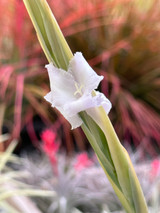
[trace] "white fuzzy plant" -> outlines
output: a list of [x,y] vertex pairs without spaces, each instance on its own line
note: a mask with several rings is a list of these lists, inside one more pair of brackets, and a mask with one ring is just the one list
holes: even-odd
[[[31,196],[41,196],[45,197],[48,196],[52,196],[52,197],[56,194],[52,191],[36,190],[31,186],[26,184],[25,183],[19,180],[25,177],[26,177],[27,173],[26,171],[22,171],[14,170],[11,166],[7,166],[8,163],[16,165],[19,167],[20,165],[20,159],[12,154],[13,150],[17,144],[17,142],[13,140],[5,152],[0,152],[0,212],[5,213],[31,213],[29,212],[37,213],[41,213],[41,212],[32,201],[28,198],[26,197]],[[1,135],[0,138],[0,143],[4,142],[4,141],[9,138],[5,135]]]
[[[28,175],[24,182],[30,185],[34,185],[38,189],[44,188],[47,190],[52,190],[57,193],[55,197],[48,197],[47,199],[42,197],[34,199],[41,211],[47,213],[114,213],[124,213],[119,201],[114,192],[109,182],[106,178],[104,172],[96,162],[92,166],[88,168],[84,168],[80,172],[76,170],[74,166],[75,158],[68,159],[67,156],[59,154],[57,155],[58,171],[58,175],[53,174],[52,168],[49,162],[44,156],[38,156],[26,157],[22,159],[22,167],[21,169],[28,172]],[[140,161],[138,153],[132,154],[131,153],[131,157],[134,161],[134,166],[144,192],[149,208],[149,213],[156,213],[160,212],[160,168],[156,176],[155,175],[151,181],[152,173],[152,162],[146,161]]]

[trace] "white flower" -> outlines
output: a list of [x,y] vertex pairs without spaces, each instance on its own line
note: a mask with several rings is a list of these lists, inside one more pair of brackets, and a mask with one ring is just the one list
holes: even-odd
[[96,92],[96,96],[92,96],[92,91],[97,88],[100,82],[103,78],[103,76],[98,76],[95,71],[91,68],[80,52],[76,52],[74,56],[69,63],[68,72],[62,69],[57,68],[51,63],[45,66],[48,71],[50,82],[51,91],[44,97],[46,100],[52,104],[52,107],[56,107],[70,123],[72,125],[72,129],[76,128],[83,123],[78,113],[87,110],[88,113],[90,109],[94,107],[103,106],[107,114],[108,114],[111,108],[111,104],[109,100],[100,92]]

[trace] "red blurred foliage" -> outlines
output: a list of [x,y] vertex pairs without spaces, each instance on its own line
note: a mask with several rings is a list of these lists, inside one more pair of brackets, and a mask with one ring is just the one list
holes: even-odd
[[[159,98],[160,86],[159,78],[160,74],[159,63],[160,65],[160,41],[159,36],[160,30],[159,26],[160,12],[159,8],[160,1],[153,1],[149,9],[140,8],[134,0],[116,0],[112,1],[96,0],[97,1],[83,0],[79,1],[67,0],[64,5],[62,1],[50,1],[49,2],[64,34],[68,40],[73,51],[82,51],[89,62],[98,73],[104,75],[104,79],[101,85],[102,92],[111,100],[113,107],[109,115],[110,116],[117,133],[123,144],[124,141],[135,147],[141,146],[144,150],[144,152],[152,156],[157,156],[159,152],[160,142],[160,118],[159,114],[160,110],[160,102]],[[139,4],[143,3],[140,0]]]
[[[99,0],[66,0],[65,2],[60,0],[48,0],[57,20],[73,51],[81,51],[96,71],[100,74],[104,74],[104,79],[101,85],[101,90],[111,101],[113,105],[110,115],[111,119],[122,142],[126,141],[135,146],[143,146],[146,153],[148,153],[153,156],[157,155],[157,147],[160,148],[160,115],[159,117],[160,104],[159,95],[160,83],[159,79],[160,73],[159,69],[160,65],[160,41],[159,37],[160,31],[159,25],[160,13],[159,9],[160,1],[153,1],[152,7],[148,10],[139,10],[134,4],[134,0],[115,0],[111,1]],[[48,78],[41,66],[47,63],[42,52],[26,10],[21,0],[1,0],[0,15],[0,28],[1,32],[0,39],[0,97],[2,108],[5,106],[5,112],[0,121],[0,130],[3,123],[3,117],[5,122],[10,120],[11,125],[10,132],[14,138],[18,138],[20,130],[24,125],[30,126],[34,114],[39,114],[47,125],[52,127],[55,132],[62,128],[67,151],[73,152],[75,140],[80,151],[86,150],[85,139],[80,129],[76,129],[70,133],[70,126],[58,111],[51,109],[50,105],[43,101],[43,97],[49,90]]]
[[[48,118],[47,113],[43,111],[39,100],[43,96],[36,98],[34,92],[30,90],[30,85],[32,85],[32,89],[37,88],[40,84],[34,85],[37,77],[39,78],[43,76],[43,80],[46,76],[41,66],[47,61],[41,57],[42,53],[40,46],[38,42],[32,25],[26,10],[24,6],[23,1],[17,0],[6,1],[2,0],[1,2],[0,15],[0,29],[1,33],[0,38],[0,101],[0,111],[3,106],[2,120],[0,118],[0,132],[3,125],[7,125],[11,138],[18,139],[20,134],[21,129],[27,124],[26,121],[29,122],[28,118],[32,119],[30,115],[36,113],[38,108],[39,115],[46,119]],[[28,103],[34,95],[34,104]],[[41,93],[45,95],[45,92],[41,84]]]

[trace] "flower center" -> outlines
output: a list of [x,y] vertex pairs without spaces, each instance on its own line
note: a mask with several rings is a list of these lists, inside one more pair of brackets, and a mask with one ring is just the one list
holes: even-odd
[[84,86],[85,85],[80,85],[79,87],[78,83],[75,83],[76,91],[75,90],[74,95],[81,94],[79,95],[83,95],[82,90]]

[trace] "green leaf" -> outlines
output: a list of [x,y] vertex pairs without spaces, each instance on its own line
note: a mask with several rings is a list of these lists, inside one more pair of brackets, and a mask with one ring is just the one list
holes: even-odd
[[107,172],[111,177],[117,186],[120,188],[120,186],[117,179],[114,166],[109,152],[107,142],[103,132],[101,130],[98,125],[94,122],[92,118],[91,118],[84,112],[82,113],[81,111],[80,115],[83,121],[83,123],[82,128],[86,135],[89,141],[97,156],[100,160],[102,162],[103,166]]
[[[129,170],[129,176],[130,182],[132,193],[133,200],[135,209],[135,212],[145,212],[149,211],[147,209],[147,205],[144,205],[145,202],[146,204],[144,197],[140,195],[144,194],[143,193],[138,180],[137,176],[135,175],[134,168],[131,166]],[[129,160],[130,162],[130,159]]]
[[59,27],[56,20],[53,15],[46,1],[44,0],[23,0],[26,7],[31,18],[33,24],[37,33],[38,38],[46,56],[49,62],[53,62],[57,67],[60,67],[66,70],[67,70],[68,65],[69,61],[73,56],[71,51]]
[[[143,209],[142,213],[148,213],[147,208],[143,193],[137,177],[134,170],[131,162],[127,152],[121,144],[108,117],[108,116],[102,106],[97,108],[92,109],[94,110],[90,110],[90,115],[94,115],[92,117],[94,120],[99,126],[103,132],[106,138],[108,145],[109,150],[113,161],[117,176],[117,179],[119,183],[121,190],[125,197],[128,201],[130,205],[131,209],[135,209],[133,212],[139,213],[139,211],[136,211],[136,207],[135,198],[134,196],[137,192],[137,195],[140,199],[141,209]],[[136,191],[133,195],[133,179],[135,184],[134,185]],[[131,177],[133,177],[132,182],[131,181]],[[103,165],[104,168],[103,162],[100,163]],[[132,175],[129,173],[132,172]]]
[[[103,169],[110,182],[111,183],[114,190],[122,204],[125,209],[128,213],[133,213],[135,212],[133,206],[134,205],[131,205],[128,199],[128,197],[126,197],[121,188],[119,181],[117,177],[116,171],[114,167],[114,165],[110,156],[109,150],[106,139],[103,132],[102,131],[98,126],[87,114],[83,112],[84,113],[80,113],[82,119],[84,123],[82,126],[82,128],[86,135],[91,145],[94,150]],[[106,148],[104,150],[104,147],[108,147]]]
[[0,164],[0,173],[2,171],[4,167],[11,155],[11,154],[15,148],[17,144],[17,141],[15,140],[11,142],[11,143],[5,152],[5,153],[1,159]]

